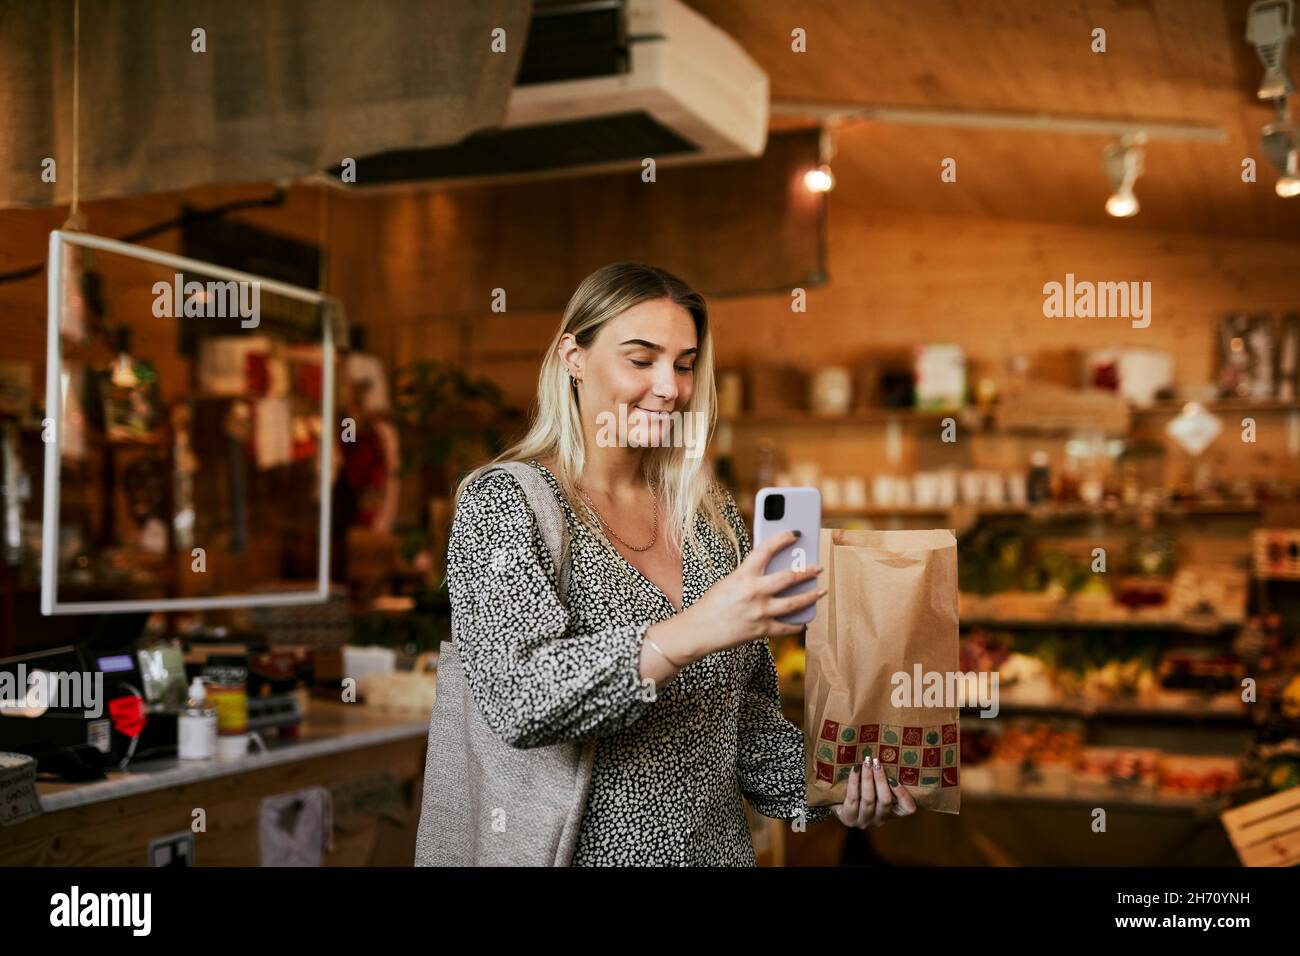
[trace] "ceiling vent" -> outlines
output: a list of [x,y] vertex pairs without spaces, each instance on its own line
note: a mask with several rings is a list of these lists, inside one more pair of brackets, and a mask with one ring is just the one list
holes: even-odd
[[767,76],[735,41],[679,0],[609,0],[602,2],[537,4],[531,19],[526,47],[503,127],[474,134],[455,146],[391,151],[357,159],[355,184],[341,182],[341,166],[327,172],[327,179],[344,189],[370,189],[426,182],[480,182],[577,175],[640,167],[647,157],[661,165],[758,157],[766,145],[769,97]]

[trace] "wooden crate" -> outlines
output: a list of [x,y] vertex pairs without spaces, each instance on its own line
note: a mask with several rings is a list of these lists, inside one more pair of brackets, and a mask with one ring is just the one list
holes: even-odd
[[1291,866],[1300,864],[1300,787],[1294,787],[1282,792],[1224,812],[1220,818],[1241,861],[1244,866]]

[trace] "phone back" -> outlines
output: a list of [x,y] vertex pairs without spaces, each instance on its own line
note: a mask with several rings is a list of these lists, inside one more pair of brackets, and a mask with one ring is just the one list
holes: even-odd
[[[814,567],[819,563],[819,548],[821,513],[820,491],[812,487],[774,487],[760,490],[756,497],[753,542],[755,546],[785,531],[799,531],[800,537],[788,547],[781,549],[769,563],[764,573],[769,574],[784,570],[802,570]],[[791,615],[780,617],[783,622],[795,624],[806,624],[814,619],[816,608],[814,604]],[[808,592],[819,587],[815,577],[780,593],[785,596]],[[783,507],[769,507],[766,500],[775,496],[783,498]]]

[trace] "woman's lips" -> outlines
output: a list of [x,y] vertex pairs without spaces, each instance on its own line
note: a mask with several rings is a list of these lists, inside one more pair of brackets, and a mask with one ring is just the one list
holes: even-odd
[[653,419],[666,419],[670,416],[671,412],[667,410],[657,411],[647,409],[635,404],[634,408],[642,412]]

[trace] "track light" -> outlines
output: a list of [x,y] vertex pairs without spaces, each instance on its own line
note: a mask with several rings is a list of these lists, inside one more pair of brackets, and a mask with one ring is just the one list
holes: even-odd
[[1297,171],[1295,158],[1298,154],[1293,151],[1290,172],[1286,175],[1278,179],[1275,185],[1275,190],[1278,196],[1284,198],[1293,198],[1300,195],[1300,175]]
[[1133,190],[1136,180],[1143,170],[1143,153],[1142,144],[1146,139],[1141,133],[1123,137],[1117,142],[1107,147],[1104,153],[1104,167],[1113,191],[1105,205],[1106,211],[1115,218],[1126,218],[1135,215],[1140,207]]
[[829,127],[824,127],[821,132],[819,140],[819,166],[806,172],[804,178],[804,185],[811,192],[827,192],[834,188],[835,182],[834,176],[829,164],[836,151],[836,142],[834,130]]
[[1278,171],[1280,175],[1275,185],[1277,195],[1284,198],[1290,198],[1300,195],[1300,138],[1296,125],[1288,119],[1286,97],[1278,101],[1279,120],[1262,128],[1261,148],[1267,158]]
[[823,164],[817,168],[809,170],[805,175],[804,180],[805,187],[812,192],[826,192],[834,188],[834,176],[829,165]]
[[1300,195],[1300,150],[1295,143],[1294,130],[1290,149],[1287,153],[1285,164],[1282,168],[1282,174],[1278,179],[1275,185],[1275,191],[1280,198],[1292,198]]
[[1290,37],[1294,34],[1294,13],[1293,0],[1256,0],[1247,11],[1246,40],[1256,47],[1257,53],[1266,70],[1257,94],[1260,99],[1275,99],[1286,96],[1296,88],[1285,71],[1286,55]]

